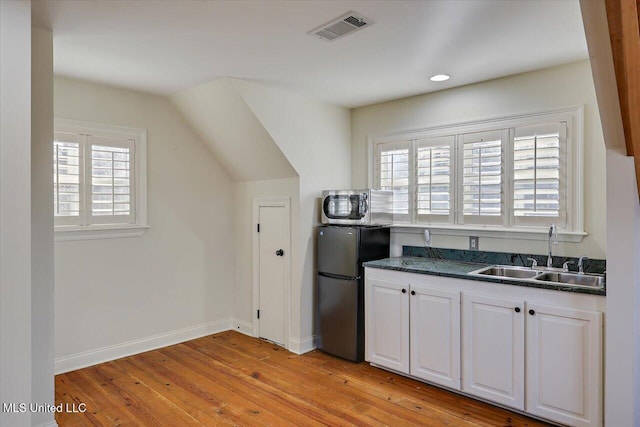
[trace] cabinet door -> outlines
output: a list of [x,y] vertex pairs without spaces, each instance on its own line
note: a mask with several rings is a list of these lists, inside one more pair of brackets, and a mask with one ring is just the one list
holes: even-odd
[[462,326],[463,344],[463,391],[498,403],[522,410],[524,406],[524,302],[469,294],[464,293],[463,298],[463,322]]
[[600,426],[602,421],[602,313],[532,304],[528,304],[526,317],[527,337],[527,382],[527,412],[573,426]]
[[416,377],[455,389],[460,390],[460,292],[438,290],[412,286],[410,294],[410,374]]
[[366,325],[365,335],[366,347],[366,361],[404,373],[409,373],[409,296],[407,284],[389,282],[372,279],[367,279],[366,284],[365,309]]

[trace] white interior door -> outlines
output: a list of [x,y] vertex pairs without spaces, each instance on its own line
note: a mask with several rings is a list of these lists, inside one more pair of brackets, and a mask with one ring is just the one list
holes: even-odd
[[260,337],[284,346],[285,342],[286,285],[289,250],[289,231],[288,214],[286,206],[263,206],[258,206],[259,231],[258,236],[258,273],[259,287],[258,320]]

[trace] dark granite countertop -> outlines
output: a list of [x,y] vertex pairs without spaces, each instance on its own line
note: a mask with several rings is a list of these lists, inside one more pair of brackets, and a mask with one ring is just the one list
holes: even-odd
[[512,279],[493,277],[489,276],[483,277],[468,275],[468,273],[493,264],[444,259],[421,257],[404,256],[400,257],[388,258],[364,263],[364,267],[402,271],[406,272],[441,276],[496,283],[561,291],[606,296],[606,288],[599,289],[568,285],[562,285],[539,281]]

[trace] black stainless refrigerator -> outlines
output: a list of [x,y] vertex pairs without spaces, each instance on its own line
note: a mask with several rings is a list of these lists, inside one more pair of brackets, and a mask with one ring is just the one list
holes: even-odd
[[317,305],[317,345],[320,350],[333,355],[356,362],[364,361],[364,271],[363,262],[389,257],[390,229],[387,227],[339,226],[329,225],[318,227],[317,252],[318,262]]

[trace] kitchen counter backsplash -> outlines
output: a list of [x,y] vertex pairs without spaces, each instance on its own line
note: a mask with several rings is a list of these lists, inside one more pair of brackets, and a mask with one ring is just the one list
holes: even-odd
[[[547,255],[533,254],[525,254],[501,252],[477,251],[430,247],[403,246],[402,256],[427,258],[478,263],[523,266],[530,266],[532,262],[527,260],[527,258],[532,258],[537,260],[539,266],[546,266],[547,262]],[[606,260],[588,258],[583,262],[584,272],[589,273],[596,273],[603,274],[606,270]],[[578,258],[568,257],[552,256],[553,267],[561,268],[565,262],[570,261],[574,263],[569,265],[570,271],[577,271],[578,267]]]

